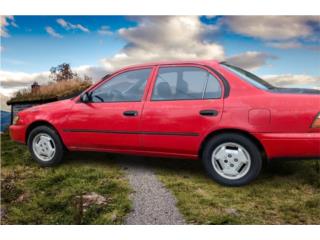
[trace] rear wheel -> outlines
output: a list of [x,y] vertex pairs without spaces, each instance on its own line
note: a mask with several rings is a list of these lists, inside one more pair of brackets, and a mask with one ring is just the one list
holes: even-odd
[[239,186],[247,184],[255,179],[260,173],[262,166],[262,156],[259,149],[254,142],[253,142],[248,138],[240,134],[232,133],[226,133],[214,137],[207,143],[203,153],[203,162],[207,172],[212,179],[221,184],[229,186]]
[[31,131],[28,138],[28,146],[32,156],[34,160],[38,162],[42,166],[52,166],[57,164],[61,162],[64,154],[64,148],[59,136],[56,131],[49,127],[45,126],[38,126]]

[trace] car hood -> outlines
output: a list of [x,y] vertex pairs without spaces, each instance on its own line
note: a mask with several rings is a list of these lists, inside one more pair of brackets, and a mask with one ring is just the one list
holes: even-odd
[[34,112],[44,111],[48,112],[49,111],[51,112],[63,109],[69,108],[73,105],[73,101],[70,99],[65,100],[57,101],[45,104],[37,105],[33,107],[25,109],[26,110],[21,111],[21,113],[25,113]]

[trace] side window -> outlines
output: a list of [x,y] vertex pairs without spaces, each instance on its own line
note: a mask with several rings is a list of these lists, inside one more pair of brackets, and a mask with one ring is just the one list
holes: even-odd
[[125,72],[118,75],[113,78],[102,85],[98,88],[91,92],[91,102],[121,102],[136,101],[140,101],[143,95],[145,87],[151,71],[150,67],[149,69],[134,70]]
[[195,67],[161,67],[159,70],[152,96],[152,100],[187,100],[209,98],[221,98],[221,90],[220,85],[218,80],[214,77],[207,71],[201,68]]
[[220,84],[219,83],[218,79],[213,76],[214,75],[209,74],[209,76],[205,92],[204,97],[204,99],[214,99],[221,98],[222,93]]

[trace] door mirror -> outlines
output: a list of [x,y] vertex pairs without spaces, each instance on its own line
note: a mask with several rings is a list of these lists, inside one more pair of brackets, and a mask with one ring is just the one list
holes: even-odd
[[91,97],[90,93],[86,92],[85,93],[81,95],[80,100],[81,102],[85,103],[89,103],[91,101]]

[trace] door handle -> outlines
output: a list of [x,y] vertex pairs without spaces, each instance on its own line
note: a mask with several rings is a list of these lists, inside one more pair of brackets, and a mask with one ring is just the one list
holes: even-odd
[[216,116],[218,115],[218,111],[213,109],[209,109],[205,110],[201,110],[199,113],[201,114],[199,115],[208,116]]
[[133,110],[131,110],[123,112],[123,115],[126,116],[137,116],[138,114],[138,112]]

